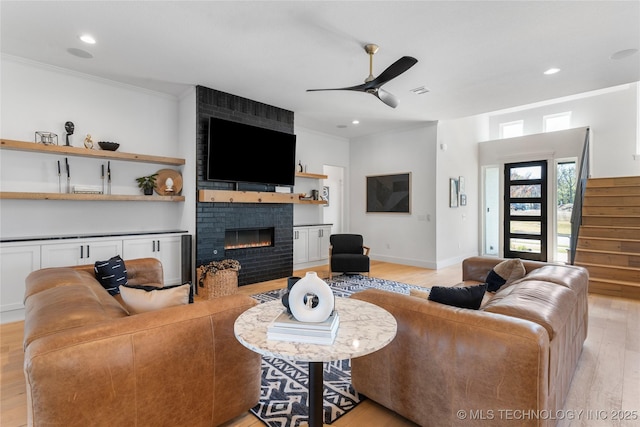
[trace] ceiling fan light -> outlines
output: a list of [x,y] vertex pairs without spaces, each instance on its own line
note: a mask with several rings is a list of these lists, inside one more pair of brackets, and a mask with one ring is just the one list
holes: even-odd
[[95,44],[96,42],[95,38],[92,36],[88,34],[84,34],[79,37],[82,42],[89,44]]

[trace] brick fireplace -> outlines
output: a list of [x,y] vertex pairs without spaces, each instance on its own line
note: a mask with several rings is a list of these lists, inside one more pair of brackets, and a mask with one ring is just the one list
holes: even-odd
[[[290,276],[293,270],[293,204],[241,203],[211,203],[198,201],[196,208],[196,266],[203,265],[211,261],[229,258],[238,260],[241,265],[239,277],[239,285],[243,285]],[[197,106],[196,112],[197,118],[197,183],[198,189],[236,190],[234,183],[205,180],[207,159],[207,130],[209,117],[216,117],[285,132],[293,133],[293,112],[264,104],[204,87],[196,87]],[[258,184],[243,184],[242,190],[273,191],[274,187]],[[271,241],[244,244],[245,240],[255,237],[259,240]],[[256,167],[242,164],[242,159],[228,159],[238,162],[238,167]],[[230,245],[230,240],[236,241]]]

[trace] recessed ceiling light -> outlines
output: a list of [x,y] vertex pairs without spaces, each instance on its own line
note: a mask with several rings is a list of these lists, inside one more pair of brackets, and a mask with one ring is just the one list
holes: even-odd
[[338,125],[335,127],[342,129],[347,128],[347,125],[341,124],[339,125]]
[[610,56],[610,59],[617,60],[619,60],[628,57],[637,53],[638,53],[638,49],[634,48],[632,49],[627,49],[616,52]]
[[92,36],[88,34],[85,34],[80,36],[80,40],[88,44],[95,44],[96,42],[96,41]]
[[550,68],[545,71],[544,72],[545,75],[550,75],[558,73],[561,70],[558,68]]
[[84,59],[88,59],[93,58],[93,55],[90,53],[81,49],[75,48],[69,48],[68,47],[67,52],[73,55]]
[[352,124],[356,125],[360,123],[359,120],[356,119],[352,121]]

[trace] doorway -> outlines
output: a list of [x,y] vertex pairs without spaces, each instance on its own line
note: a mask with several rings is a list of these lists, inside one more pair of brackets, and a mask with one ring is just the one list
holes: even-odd
[[540,261],[547,261],[547,229],[548,225],[547,216],[547,160],[505,164],[504,173],[504,195],[505,199],[504,208],[504,254],[506,258],[517,258]]
[[345,228],[344,177],[345,171],[344,167],[323,165],[323,173],[329,177],[322,182],[323,187],[321,194],[328,200],[328,204],[324,205],[322,218],[324,224],[332,224],[331,234],[342,233]]

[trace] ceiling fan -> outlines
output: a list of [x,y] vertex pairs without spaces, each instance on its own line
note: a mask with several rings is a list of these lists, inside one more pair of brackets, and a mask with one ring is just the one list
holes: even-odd
[[350,90],[353,91],[359,91],[369,93],[375,96],[388,106],[394,108],[398,105],[399,101],[394,95],[381,88],[381,86],[402,74],[418,62],[415,58],[408,56],[404,56],[395,62],[375,78],[372,73],[373,61],[373,55],[378,51],[379,47],[374,44],[368,44],[363,47],[369,56],[369,67],[370,71],[369,75],[365,80],[364,84],[349,87],[326,89],[310,89],[306,91]]

